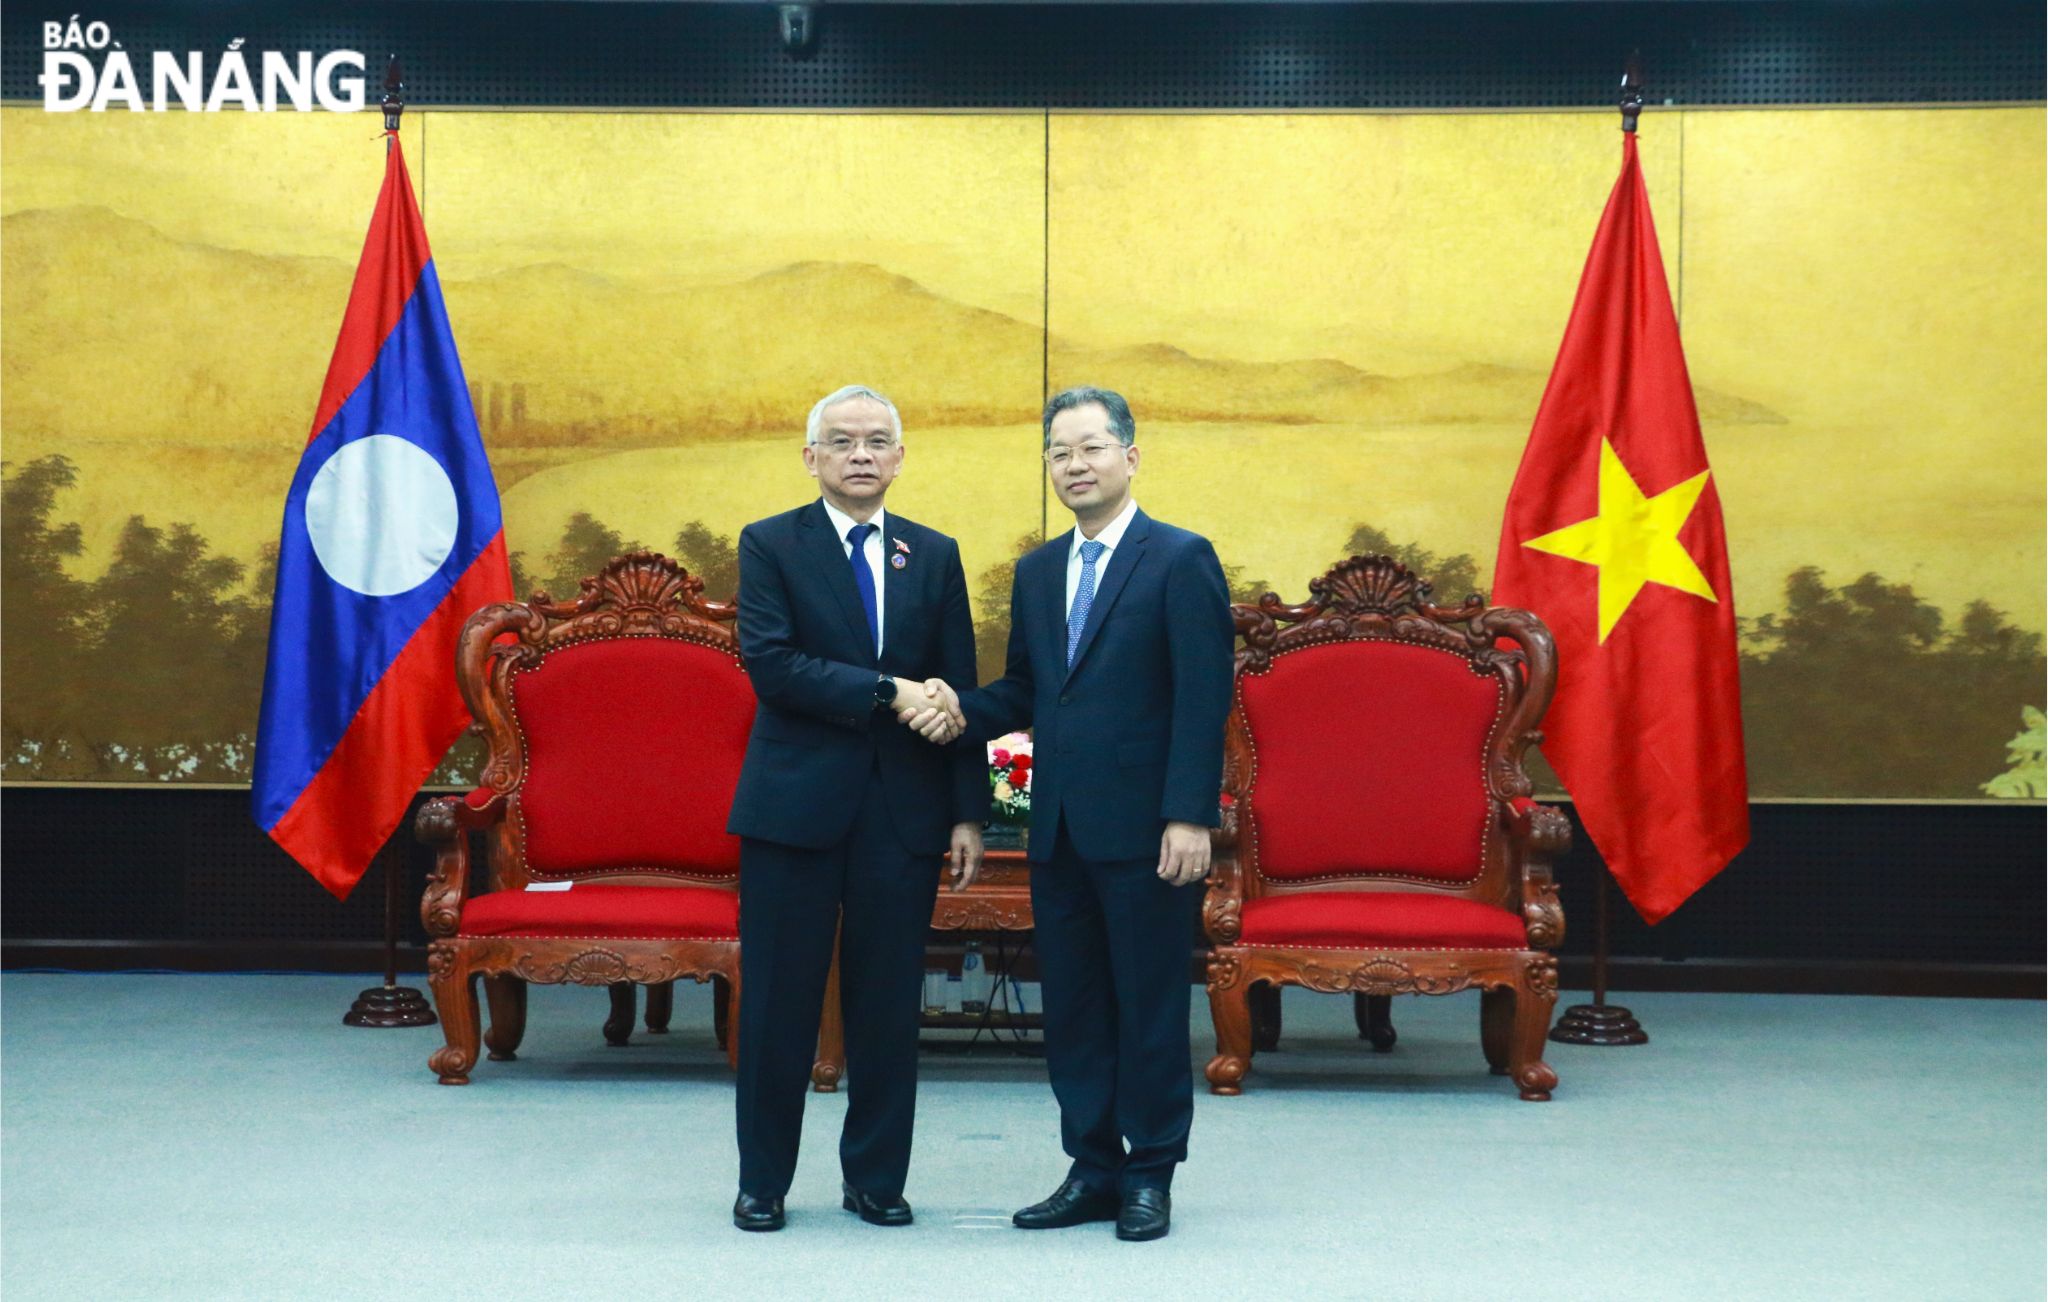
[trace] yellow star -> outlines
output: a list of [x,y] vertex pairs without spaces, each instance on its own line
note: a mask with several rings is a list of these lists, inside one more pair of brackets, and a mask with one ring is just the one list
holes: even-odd
[[1707,470],[1647,499],[1611,445],[1603,437],[1599,468],[1597,516],[1524,542],[1524,546],[1598,567],[1598,639],[1602,644],[1645,584],[1655,582],[1712,601],[1718,600],[1704,574],[1677,538],[1712,473]]

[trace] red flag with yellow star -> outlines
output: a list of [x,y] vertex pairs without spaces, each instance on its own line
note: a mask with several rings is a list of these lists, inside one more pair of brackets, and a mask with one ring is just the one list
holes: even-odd
[[1747,844],[1749,826],[1733,603],[1720,502],[1707,459],[1632,131],[1626,134],[1623,167],[1599,225],[1555,365],[1507,503],[1495,573],[1494,601],[1535,611],[1553,631],[1560,655],[1557,694],[1544,724],[1543,752],[1567,788],[1588,832],[1630,902],[1653,925],[1671,913]]

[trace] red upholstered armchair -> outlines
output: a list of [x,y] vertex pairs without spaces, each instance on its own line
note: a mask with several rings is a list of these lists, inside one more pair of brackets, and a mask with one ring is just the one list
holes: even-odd
[[[443,1084],[466,1084],[481,1039],[475,979],[482,977],[491,998],[490,1057],[512,1058],[524,1031],[526,982],[606,985],[709,979],[729,1007],[740,981],[737,906],[738,839],[724,830],[756,703],[731,626],[735,607],[703,599],[701,581],[664,556],[636,552],[615,559],[570,602],[499,603],[476,612],[461,632],[457,669],[461,690],[490,747],[481,785],[467,796],[434,799],[418,815],[417,834],[436,848],[436,865],[423,899],[430,981],[447,1040],[429,1062]],[[469,833],[488,832],[488,880],[472,893]],[[725,1047],[736,1062],[738,1029],[732,1025]]]
[[1220,849],[1203,919],[1213,944],[1207,983],[1218,1048],[1205,1073],[1215,1094],[1238,1095],[1253,1055],[1250,991],[1261,984],[1369,996],[1481,991],[1481,1046],[1494,1072],[1510,1074],[1525,1100],[1548,1100],[1557,1075],[1541,1058],[1559,983],[1555,957],[1564,924],[1549,865],[1569,842],[1564,816],[1532,802],[1522,760],[1554,691],[1555,652],[1549,631],[1527,611],[1487,607],[1478,596],[1453,609],[1428,603],[1429,585],[1386,557],[1352,557],[1311,583],[1309,604],[1289,607],[1269,593],[1258,606],[1234,607],[1241,642],[1227,742]]

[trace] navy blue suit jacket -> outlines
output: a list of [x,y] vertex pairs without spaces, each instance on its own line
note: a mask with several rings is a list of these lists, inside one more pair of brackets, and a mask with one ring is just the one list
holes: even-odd
[[898,723],[892,711],[876,707],[875,686],[880,676],[972,682],[975,674],[974,636],[963,568],[955,540],[889,511],[884,515],[883,553],[906,558],[902,569],[885,563],[882,590],[883,651],[878,660],[845,547],[819,501],[745,526],[739,538],[738,642],[759,702],[728,824],[733,834],[804,848],[827,848],[848,836],[874,767],[879,764],[893,823],[906,850],[919,854],[945,854],[954,822],[985,822],[990,801],[984,748],[970,744],[936,747]]
[[1197,534],[1157,521],[1138,510],[1102,573],[1071,669],[1066,662],[1066,566],[1074,532],[1069,530],[1019,559],[1014,572],[1006,672],[1002,679],[962,696],[968,739],[981,741],[1027,726],[1035,728],[1029,856],[1033,862],[1048,862],[1062,817],[1076,852],[1086,859],[1107,861],[1154,858],[1168,820],[1218,826],[1225,727],[1232,698],[1234,632],[1225,577],[1211,543]]

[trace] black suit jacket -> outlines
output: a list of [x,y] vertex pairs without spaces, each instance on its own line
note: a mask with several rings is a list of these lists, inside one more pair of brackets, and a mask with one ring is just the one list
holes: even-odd
[[872,769],[878,762],[892,819],[906,850],[920,854],[945,854],[954,822],[984,822],[990,804],[984,748],[968,743],[936,747],[899,724],[890,710],[877,708],[874,691],[879,676],[973,682],[975,674],[974,636],[963,569],[955,540],[889,511],[884,515],[883,553],[905,557],[902,569],[885,562],[881,596],[884,646],[878,660],[845,549],[820,501],[750,524],[739,535],[738,632],[741,652],[759,702],[728,824],[731,833],[803,848],[824,848],[848,836]]
[[1225,723],[1231,705],[1234,632],[1225,577],[1210,542],[1198,535],[1152,519],[1138,510],[1102,573],[1072,667],[1066,666],[1066,566],[1074,532],[1069,530],[1020,559],[1014,570],[1006,676],[962,698],[969,739],[984,740],[1021,727],[1035,727],[1029,858],[1048,862],[1062,815],[1075,849],[1083,858],[1106,861],[1154,857],[1167,820],[1218,826]]

